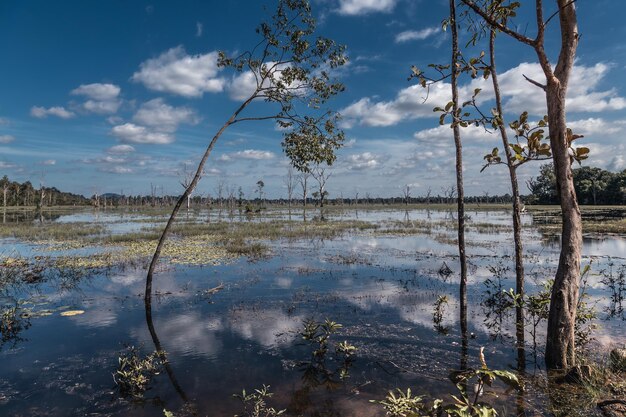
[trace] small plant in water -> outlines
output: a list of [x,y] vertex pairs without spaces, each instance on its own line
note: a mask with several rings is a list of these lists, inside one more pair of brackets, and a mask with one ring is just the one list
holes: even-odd
[[610,291],[610,303],[606,310],[608,314],[609,318],[615,317],[619,317],[623,320],[626,320],[625,311],[623,307],[623,302],[626,297],[626,265],[622,265],[618,268],[614,270],[615,265],[613,261],[610,261],[607,268],[600,271],[602,277],[601,281]]
[[[312,344],[314,347],[312,354],[314,359],[319,360],[323,360],[328,352],[329,340],[331,336],[344,326],[333,321],[326,319],[323,324],[311,319],[307,319],[304,323],[303,329],[300,333],[302,339]],[[352,345],[351,354],[356,350]]]
[[[502,370],[491,370],[487,367],[481,347],[480,353],[481,368],[455,371],[450,374],[450,378],[458,390],[458,395],[451,395],[453,402],[447,403],[441,399],[434,399],[431,404],[424,401],[424,396],[414,396],[409,388],[404,392],[398,388],[395,393],[391,390],[384,400],[371,400],[371,402],[382,405],[388,416],[395,417],[493,417],[498,415],[496,410],[488,403],[481,401],[485,386],[490,386],[497,380],[517,389],[523,389],[517,376],[511,372]],[[468,393],[467,386],[474,382],[474,393]]]
[[0,347],[7,343],[11,342],[13,346],[23,339],[19,336],[22,331],[28,329],[30,326],[30,321],[29,314],[23,310],[17,305],[11,306],[4,306],[0,312]]
[[142,358],[139,355],[139,350],[133,346],[128,346],[127,351],[119,357],[117,370],[113,375],[114,380],[118,387],[120,394],[125,397],[130,396],[137,398],[142,398],[152,378],[161,372],[163,365],[166,360],[166,353],[163,351],[155,351]]
[[449,327],[447,326],[443,326],[442,324],[445,313],[445,309],[448,304],[448,297],[445,295],[438,297],[434,304],[433,321],[434,327],[437,332],[444,335],[448,335]]
[[484,283],[485,288],[483,301],[481,303],[485,315],[484,322],[489,329],[493,339],[501,338],[504,336],[503,329],[503,325],[515,304],[511,296],[512,292],[508,292],[504,289],[503,282],[510,268],[500,263],[496,265],[487,266],[494,278],[488,278]]
[[262,389],[256,389],[252,392],[248,394],[244,388],[241,394],[234,394],[233,397],[240,400],[244,408],[243,414],[237,415],[234,417],[270,417],[282,415],[287,410],[277,410],[274,408],[267,405],[266,400],[272,397],[274,395],[269,390],[270,386],[263,385]]

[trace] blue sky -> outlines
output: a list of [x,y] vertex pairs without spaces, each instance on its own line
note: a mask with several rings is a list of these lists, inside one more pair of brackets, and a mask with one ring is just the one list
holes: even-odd
[[[3,64],[0,73],[0,174],[21,181],[28,180],[87,195],[108,192],[149,194],[151,183],[167,194],[181,193],[182,173],[196,164],[209,140],[238,104],[243,86],[233,73],[216,67],[216,50],[231,52],[247,50],[257,42],[256,25],[274,9],[274,1],[66,1],[4,1],[0,2],[0,48]],[[430,187],[434,196],[454,183],[454,149],[449,127],[439,127],[432,108],[448,101],[449,85],[433,89],[424,104],[425,91],[406,80],[412,64],[423,68],[429,63],[447,63],[449,35],[439,27],[447,12],[447,0],[312,0],[319,33],[347,46],[350,64],[337,73],[347,90],[331,102],[342,113],[347,145],[340,151],[327,186],[331,196],[400,196],[403,185],[410,184],[413,195],[424,195]],[[604,0],[578,2],[581,41],[570,86],[568,124],[586,137],[580,142],[592,150],[587,164],[617,171],[626,169],[626,151],[622,138],[626,128],[626,93],[622,75],[626,66],[626,28],[621,20],[626,12],[626,3]],[[269,197],[285,196],[284,178],[289,164],[280,147],[281,133],[270,121],[236,125],[227,131],[216,146],[196,193],[214,194],[218,183],[241,188],[250,197],[258,180],[263,179]],[[522,74],[538,79],[542,77],[532,49],[500,36],[498,43],[498,63],[508,119],[527,109],[535,119],[545,112],[543,93],[523,80]],[[492,167],[480,174],[482,156],[500,143],[498,137],[470,127],[463,132],[467,194],[475,195],[508,193],[506,171],[501,167]],[[468,79],[461,82],[462,95],[478,87],[483,88],[482,104],[487,110],[491,107],[489,83]],[[519,30],[534,36],[533,17],[524,9],[516,21]],[[548,48],[554,61],[558,41],[555,18],[548,33]],[[538,173],[539,164],[530,164],[522,169],[523,180]],[[548,0],[545,15],[550,15],[555,7]]]

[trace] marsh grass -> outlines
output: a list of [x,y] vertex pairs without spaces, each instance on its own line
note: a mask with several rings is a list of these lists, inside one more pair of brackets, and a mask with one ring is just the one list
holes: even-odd
[[104,226],[91,223],[83,223],[79,222],[73,223],[40,223],[33,222],[29,223],[14,223],[0,224],[0,237],[11,237],[22,240],[32,242],[55,240],[62,241],[68,241],[103,234],[105,230]]

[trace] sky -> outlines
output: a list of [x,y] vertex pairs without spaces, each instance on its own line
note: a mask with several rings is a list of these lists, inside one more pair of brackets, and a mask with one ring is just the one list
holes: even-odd
[[[271,0],[187,1],[35,1],[3,0],[0,5],[0,174],[21,182],[26,180],[89,196],[95,193],[149,194],[152,187],[165,194],[181,194],[185,173],[195,167],[211,138],[240,103],[244,86],[236,73],[216,66],[218,50],[232,54],[251,49],[259,40],[255,27],[270,16],[277,3]],[[454,184],[454,144],[449,126],[440,126],[432,107],[444,105],[450,98],[450,84],[440,83],[427,92],[408,78],[412,64],[425,69],[429,63],[449,63],[450,34],[440,28],[449,8],[446,0],[312,0],[312,10],[317,22],[317,33],[346,46],[349,63],[335,73],[346,89],[328,104],[341,114],[346,146],[339,150],[326,187],[332,197],[399,196],[408,184],[412,195],[441,194]],[[626,65],[625,1],[580,0],[577,4],[581,37],[568,94],[568,126],[585,137],[578,142],[592,150],[585,164],[615,171],[626,169],[626,148],[622,139],[626,126],[626,88],[623,75]],[[253,197],[257,181],[263,180],[267,197],[286,196],[285,178],[290,164],[281,147],[282,133],[271,121],[240,123],[228,129],[215,146],[195,195],[215,195],[220,183],[227,189],[241,188],[247,197]],[[533,51],[501,34],[497,44],[497,61],[507,120],[514,120],[526,109],[534,121],[545,115],[545,95],[522,78],[544,79]],[[493,195],[511,192],[505,166],[490,167],[481,173],[484,155],[500,144],[499,136],[471,126],[462,131],[465,181],[467,195]],[[493,106],[490,80],[463,78],[460,83],[462,97],[467,97],[476,88],[482,88],[479,104],[487,111]],[[528,0],[514,21],[518,31],[534,37],[535,25]],[[556,60],[559,44],[558,19],[551,20],[545,42],[552,62]],[[520,170],[522,182],[538,174],[540,163],[529,163]],[[556,10],[554,1],[546,1],[546,17]],[[481,46],[468,51],[467,55],[478,54]]]

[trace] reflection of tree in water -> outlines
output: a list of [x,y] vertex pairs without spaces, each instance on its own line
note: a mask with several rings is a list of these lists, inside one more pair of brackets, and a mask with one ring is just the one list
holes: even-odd
[[600,271],[602,277],[601,282],[610,290],[610,304],[605,308],[608,315],[607,319],[618,317],[626,321],[626,317],[623,305],[624,298],[626,297],[626,264],[623,264],[616,268],[614,261],[609,261],[607,268]]
[[0,351],[6,344],[11,349],[15,347],[19,342],[26,340],[20,336],[22,332],[30,327],[30,316],[29,312],[21,307],[17,301],[12,304],[6,304],[2,306],[0,313],[0,332],[1,336],[0,341]]

